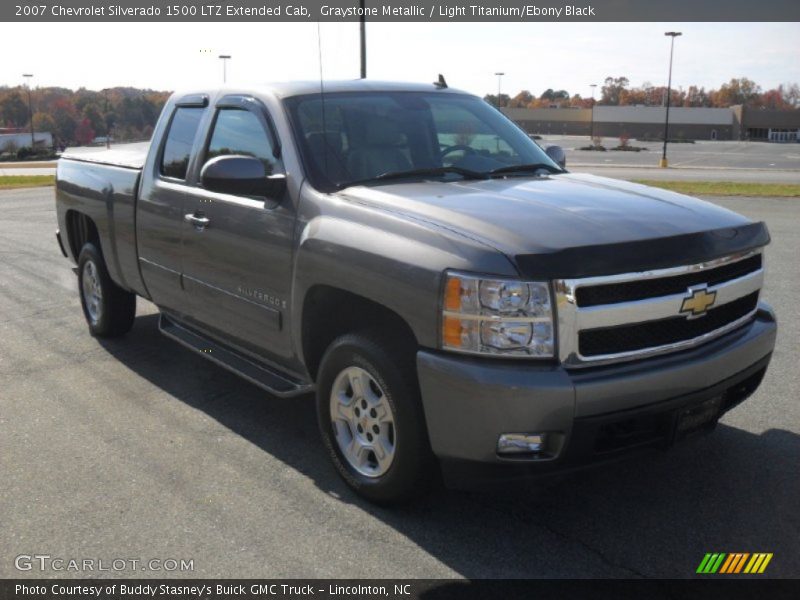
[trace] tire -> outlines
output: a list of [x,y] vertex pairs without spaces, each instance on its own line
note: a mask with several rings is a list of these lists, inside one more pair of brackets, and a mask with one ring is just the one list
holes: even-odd
[[124,290],[115,284],[110,278],[101,252],[93,243],[86,243],[80,251],[78,263],[78,285],[83,312],[92,335],[100,337],[116,337],[126,334],[131,328],[135,319],[136,295]]
[[317,417],[323,441],[334,465],[345,482],[362,497],[377,504],[401,504],[423,495],[438,476],[435,459],[430,448],[414,365],[414,351],[399,351],[391,344],[381,344],[377,335],[360,333],[341,336],[330,345],[322,359],[318,376],[317,397]]

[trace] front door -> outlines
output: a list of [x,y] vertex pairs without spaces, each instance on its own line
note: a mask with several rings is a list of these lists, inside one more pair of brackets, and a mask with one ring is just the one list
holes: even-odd
[[[295,217],[293,206],[288,197],[273,199],[239,196],[208,191],[199,183],[189,191],[183,240],[183,283],[189,302],[189,319],[226,342],[253,353],[278,361],[291,355],[291,345],[285,316],[289,303],[293,232]],[[268,176],[284,172],[278,144],[266,108],[251,98],[235,96],[222,98],[215,108],[216,112],[199,165],[220,155],[243,155],[256,157],[264,163]]]

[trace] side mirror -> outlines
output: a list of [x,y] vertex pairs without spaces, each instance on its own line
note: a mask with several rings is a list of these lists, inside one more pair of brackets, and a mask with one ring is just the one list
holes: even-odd
[[210,191],[235,195],[265,197],[277,200],[281,198],[286,188],[286,176],[282,174],[267,176],[266,168],[261,160],[251,156],[233,155],[224,155],[209,160],[203,167],[201,171],[201,182],[203,187]]
[[554,145],[552,146],[548,146],[545,150],[546,154],[563,169],[566,167],[566,156],[564,150],[559,146]]

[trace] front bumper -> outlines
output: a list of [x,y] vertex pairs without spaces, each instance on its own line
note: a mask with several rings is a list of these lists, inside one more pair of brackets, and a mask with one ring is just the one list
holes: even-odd
[[[777,327],[773,311],[762,303],[754,321],[703,346],[666,356],[590,369],[568,370],[556,364],[546,365],[463,357],[423,350],[417,356],[418,373],[432,451],[440,458],[446,483],[454,488],[568,470],[616,458],[636,449],[668,446],[675,441],[678,415],[713,398],[719,398],[719,413],[708,424],[713,427],[717,418],[752,394],[761,382],[774,348]],[[507,458],[496,455],[496,444],[501,433],[553,432],[553,457],[541,459]]]

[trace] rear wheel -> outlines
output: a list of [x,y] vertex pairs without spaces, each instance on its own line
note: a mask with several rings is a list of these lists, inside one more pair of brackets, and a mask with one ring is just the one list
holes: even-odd
[[114,337],[123,335],[130,330],[134,322],[136,306],[136,296],[116,285],[109,276],[102,254],[94,244],[86,242],[80,253],[78,263],[78,284],[83,312],[92,334],[101,337]]
[[317,412],[322,437],[337,470],[347,483],[360,495],[373,502],[387,504],[407,501],[425,492],[436,475],[435,462],[430,447],[414,369],[414,355],[395,350],[391,344],[380,344],[378,336],[367,334],[349,334],[336,339],[326,351],[320,367],[317,392]]

